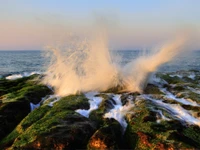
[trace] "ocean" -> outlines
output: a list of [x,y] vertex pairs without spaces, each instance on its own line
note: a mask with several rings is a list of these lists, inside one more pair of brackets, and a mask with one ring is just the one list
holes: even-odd
[[[0,51],[0,76],[5,76],[13,74],[29,74],[33,72],[44,72],[45,68],[45,63],[47,60],[43,56],[43,51]],[[183,70],[187,71],[188,70],[200,70],[200,51],[191,51],[184,54],[177,56],[174,60],[163,65],[157,70],[160,72],[173,72]],[[140,56],[144,53],[138,50],[119,50],[117,51],[113,51],[114,55],[117,55],[121,57],[121,61],[119,61],[123,64],[125,64],[129,62],[134,59],[138,58]]]

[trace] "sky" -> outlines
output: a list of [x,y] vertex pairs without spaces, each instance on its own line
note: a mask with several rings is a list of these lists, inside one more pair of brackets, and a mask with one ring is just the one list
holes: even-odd
[[167,1],[159,0],[110,0],[78,0],[0,0],[0,50],[41,50],[46,46],[54,43],[57,41],[64,41],[67,36],[72,33],[82,36],[86,35],[94,31],[95,29],[98,30],[97,26],[101,23],[105,25],[108,32],[109,47],[116,49],[136,49],[152,47],[169,38],[175,33],[187,29],[192,30],[192,32],[196,34],[191,49],[200,49],[200,33],[200,0],[165,0]]

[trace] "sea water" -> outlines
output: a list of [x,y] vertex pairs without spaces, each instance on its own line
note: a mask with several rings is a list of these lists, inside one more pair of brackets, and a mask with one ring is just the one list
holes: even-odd
[[[43,72],[45,68],[45,64],[46,58],[43,57],[43,52],[42,50],[38,50],[32,51],[28,50],[18,51],[20,50],[7,51],[3,50],[5,51],[0,51],[0,76],[4,76],[14,74],[19,74],[37,72]],[[190,50],[189,55],[188,54],[182,55],[177,56],[175,59],[161,66],[158,71],[161,72],[171,72],[183,70],[187,71],[188,70],[200,70],[200,50],[196,50],[194,51]],[[111,52],[115,54],[113,55],[120,55],[122,59],[121,63],[124,65],[128,63],[132,60],[137,58],[138,57],[143,53],[142,50],[114,50]]]

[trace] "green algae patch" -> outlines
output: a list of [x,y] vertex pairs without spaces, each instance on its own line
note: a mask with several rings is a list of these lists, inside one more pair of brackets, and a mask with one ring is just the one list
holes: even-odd
[[23,118],[27,116],[30,111],[30,102],[36,104],[40,102],[42,98],[48,94],[52,93],[52,92],[49,88],[44,85],[41,85],[38,80],[38,76],[36,75],[32,75],[32,76],[14,80],[10,80],[2,79],[0,81],[0,87],[1,91],[3,88],[3,92],[0,92],[1,96],[0,97],[0,140],[2,139],[14,129],[20,122]]
[[200,148],[200,127],[194,125],[190,125],[189,127],[184,128],[182,132],[185,137],[188,137],[184,140],[190,141],[191,145],[193,145],[198,148]]
[[39,76],[37,75],[33,75],[31,76],[22,78],[14,80],[12,80],[0,79],[0,96],[4,95],[5,94],[19,90],[24,87],[29,86],[34,84],[38,84],[39,81],[38,80]]
[[172,77],[168,74],[159,74],[159,76],[162,80],[163,79],[170,84],[184,83],[184,81],[180,78],[176,76]]
[[[168,121],[164,120],[157,121],[156,116],[157,118],[157,114],[151,110],[152,108],[156,109],[156,106],[153,106],[151,103],[144,100],[140,100],[135,108],[134,113],[133,115],[127,116],[128,126],[125,133],[124,137],[126,142],[127,148],[138,149],[165,149],[176,148],[180,149],[187,148],[193,148],[198,146],[192,146],[192,142],[188,142],[180,139],[181,135],[180,137],[181,132],[184,128],[184,127],[179,121],[175,120]],[[165,114],[163,109],[163,113],[166,117],[166,111]],[[193,141],[194,143],[194,140],[190,140]],[[178,134],[173,134],[176,133]]]
[[19,101],[28,101],[33,103],[36,104],[41,101],[41,98],[51,93],[50,89],[47,87],[43,85],[29,85],[31,86],[26,86],[21,89],[20,90],[9,93],[3,96],[2,97],[2,101],[3,103]]
[[156,86],[152,84],[148,84],[146,88],[144,90],[144,94],[164,94],[164,93],[160,91],[160,89]]
[[65,97],[64,97],[59,100],[59,101],[55,103],[53,107],[53,111],[70,110],[75,111],[73,110],[80,109],[89,109],[89,105],[88,100],[84,95],[70,95]]
[[73,147],[75,143],[80,143],[80,146],[86,145],[90,137],[95,130],[92,122],[91,122],[86,118],[82,116],[75,112],[76,109],[85,109],[89,108],[88,99],[83,95],[71,95],[62,98],[58,101],[54,103],[53,108],[47,105],[43,105],[31,112],[28,116],[24,118],[14,131],[9,135],[2,141],[1,145],[6,145],[6,143],[14,143],[10,147],[11,149],[18,148],[16,149],[41,148],[50,148],[54,147],[55,149],[60,146],[49,142],[49,141],[53,140],[57,140],[63,146],[67,148]]

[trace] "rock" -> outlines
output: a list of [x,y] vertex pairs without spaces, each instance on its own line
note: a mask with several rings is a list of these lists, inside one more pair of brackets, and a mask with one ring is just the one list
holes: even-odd
[[[200,127],[195,125],[187,124],[187,120],[182,122],[178,118],[173,116],[173,112],[158,103],[163,101],[168,106],[172,105],[181,107],[190,113],[194,117],[198,118],[200,115],[200,110],[199,106],[185,105],[173,99],[173,97],[167,97],[160,91],[160,87],[165,88],[178,97],[183,97],[189,101],[195,101],[198,105],[200,98],[198,92],[200,86],[194,81],[186,77],[188,74],[184,72],[179,72],[179,77],[174,74],[160,74],[159,76],[171,84],[163,83],[159,85],[148,84],[144,92],[146,95],[135,93],[121,93],[121,101],[124,106],[130,99],[134,105],[129,112],[123,111],[128,125],[124,132],[119,122],[114,119],[103,118],[104,114],[111,110],[114,106],[115,102],[112,98],[111,94],[99,93],[98,96],[103,98],[102,102],[98,108],[90,113],[89,119],[75,112],[78,109],[89,109],[88,99],[83,95],[70,95],[59,99],[58,97],[50,95],[47,101],[40,102],[41,98],[52,93],[48,88],[40,83],[39,81],[34,78],[39,76],[25,78],[14,80],[10,80],[0,79],[0,138],[2,138],[0,142],[0,149],[150,149],[154,150],[177,149],[200,149]],[[40,107],[34,110],[30,114],[30,102],[34,104],[41,103]],[[195,80],[199,78],[198,72],[195,72]],[[48,104],[55,101],[51,107]]]
[[[128,122],[128,126],[125,132],[124,138],[127,146],[126,148],[129,149],[186,149],[199,148],[200,141],[199,138],[199,132],[200,132],[199,128],[194,129],[193,127],[187,128],[182,125],[178,120],[172,120],[170,121],[162,120],[159,122],[156,121],[156,118],[154,118],[156,114],[152,112],[152,108],[156,109],[156,106],[152,106],[154,105],[144,100],[139,100],[141,101],[137,103],[137,107],[132,111],[136,112],[132,115],[132,117],[129,116]],[[164,112],[166,110],[163,110],[163,114],[166,115]],[[174,134],[171,133],[176,133],[176,137]]]
[[0,87],[2,89],[4,89],[3,95],[1,95],[0,102],[0,114],[1,118],[0,123],[0,140],[13,130],[20,122],[30,111],[30,102],[36,104],[40,102],[42,97],[46,95],[51,93],[51,91],[45,86],[37,83],[39,82],[33,79],[38,76],[32,75],[34,76],[32,76],[15,80],[4,80],[6,79],[0,80],[1,84],[2,83]]
[[122,129],[120,125],[116,120],[112,119],[107,119],[106,118],[105,125],[97,130],[90,139],[88,143],[88,148],[89,150],[100,149],[104,150],[105,149],[110,149],[108,150],[114,149],[112,150],[119,149],[122,145]]
[[95,110],[90,113],[89,118],[93,121],[94,121],[98,129],[101,125],[103,125],[103,124],[105,120],[103,117],[104,114],[114,107],[113,104],[115,104],[115,102],[112,98],[108,96],[104,96],[103,99],[103,100],[100,105],[99,108]]
[[158,87],[152,84],[148,84],[146,88],[144,90],[144,94],[162,94],[164,93],[160,91]]
[[18,101],[20,102],[15,102],[5,103],[1,104],[0,109],[0,140],[12,131],[20,122],[30,111],[30,105],[28,101]]
[[49,107],[48,105],[44,105],[35,110],[26,117],[23,120],[16,128],[16,129],[0,142],[1,147],[7,147],[11,149],[75,149],[86,148],[88,141],[91,136],[96,130],[93,122],[86,118],[75,112],[76,109],[86,109],[89,107],[88,100],[82,95],[75,96],[71,95],[61,99],[52,106],[54,107]]

